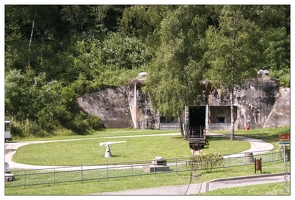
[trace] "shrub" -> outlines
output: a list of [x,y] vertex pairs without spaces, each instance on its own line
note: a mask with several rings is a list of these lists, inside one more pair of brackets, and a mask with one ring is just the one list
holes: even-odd
[[99,117],[96,116],[91,114],[88,114],[87,119],[89,126],[95,130],[99,130],[101,128],[100,124],[100,120]]
[[11,124],[11,133],[13,138],[15,136],[20,138],[27,137],[44,137],[49,135],[45,130],[41,129],[39,125],[34,121],[27,119],[26,120],[22,122],[14,121]]
[[219,166],[223,163],[224,159],[222,155],[217,153],[208,153],[210,154],[205,154],[195,155],[189,158],[189,163],[193,165],[195,165],[201,168],[205,168],[206,170],[211,172],[213,168],[214,167]]

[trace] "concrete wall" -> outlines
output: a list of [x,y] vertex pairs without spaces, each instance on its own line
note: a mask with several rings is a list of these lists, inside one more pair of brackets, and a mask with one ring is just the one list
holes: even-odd
[[[280,87],[278,81],[273,79],[266,78],[262,78],[257,80],[259,82],[246,81],[244,85],[235,89],[234,92],[234,104],[237,108],[236,116],[237,116],[235,125],[237,129],[244,129],[247,125],[251,128],[279,127],[282,126],[290,126],[290,88],[284,88]],[[209,106],[230,106],[229,94],[225,92],[223,93],[219,90],[211,93],[208,98]],[[211,113],[211,118],[219,115],[221,115],[217,113]],[[224,114],[226,113],[222,112]]]
[[[105,127],[114,128],[132,127],[139,128],[150,128],[157,129],[161,126],[159,123],[160,119],[156,112],[152,110],[146,95],[142,93],[141,88],[143,81],[136,79],[131,81],[129,86],[124,86],[117,88],[108,88],[104,90],[90,94],[85,94],[77,99],[79,106],[86,112],[99,116],[102,123]],[[264,78],[255,83],[250,81],[246,82],[243,86],[235,89],[234,93],[235,119],[236,117],[235,129],[244,129],[247,125],[251,128],[260,128],[271,127],[290,126],[290,88],[285,88],[279,87],[278,81],[272,79]],[[216,118],[221,115],[226,117],[226,123],[230,123],[230,116],[229,109],[225,109],[227,107],[230,106],[229,94],[220,90],[215,90],[208,97],[209,107],[212,108],[209,114],[209,123],[214,123]],[[223,108],[226,110],[223,113]],[[221,127],[228,127],[226,126],[218,126]],[[220,106],[227,106],[225,107],[219,107]]]

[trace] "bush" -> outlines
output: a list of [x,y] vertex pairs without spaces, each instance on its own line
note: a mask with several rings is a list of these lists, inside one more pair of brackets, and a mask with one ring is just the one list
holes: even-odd
[[189,158],[189,162],[190,164],[198,166],[199,168],[206,169],[206,170],[211,172],[213,168],[214,167],[219,166],[223,163],[224,159],[222,155],[217,153],[212,153],[208,154],[205,154],[195,155]]
[[13,138],[15,136],[20,138],[29,137],[44,137],[49,135],[45,130],[41,129],[37,122],[27,119],[26,120],[22,122],[14,121],[11,124],[11,132]]
[[22,130],[21,124],[17,122],[13,121],[11,124],[11,133],[12,137],[15,137],[16,136],[21,138],[25,136],[23,131]]
[[100,124],[100,120],[99,117],[96,116],[91,114],[88,114],[87,119],[88,123],[91,128],[95,130],[99,130],[101,128]]
[[84,135],[88,134],[88,133],[90,129],[86,116],[87,115],[83,112],[81,111],[76,113],[75,112],[75,116],[73,120],[72,118],[71,121],[69,121],[66,128],[68,128],[77,134]]

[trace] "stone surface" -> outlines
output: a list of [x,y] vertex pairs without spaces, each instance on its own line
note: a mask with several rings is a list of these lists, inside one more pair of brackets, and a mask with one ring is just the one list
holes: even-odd
[[[124,128],[133,127],[147,129],[155,129],[159,128],[159,117],[152,111],[146,95],[141,90],[142,81],[136,80],[132,80],[129,86],[123,86],[116,88],[109,88],[90,94],[86,94],[76,99],[79,105],[85,112],[96,115],[100,118],[101,123],[104,127],[111,128]],[[248,81],[241,87],[237,87],[234,92],[234,104],[237,108],[237,116],[236,125],[237,129],[243,129],[248,125],[250,129],[255,128],[279,127],[286,126],[290,126],[290,88],[284,88],[279,86],[279,82],[276,80],[268,78],[259,78],[258,82]],[[230,106],[229,94],[220,90],[214,90],[209,94],[208,99],[209,106]],[[214,110],[212,110],[212,115]]]
[[155,172],[164,171],[168,171],[170,170],[169,166],[165,165],[145,165],[147,166],[143,166],[144,173],[145,172]]
[[5,173],[5,182],[10,182],[15,180],[14,174],[9,173]]
[[103,127],[112,128],[124,128],[133,127],[133,124],[129,107],[129,104],[126,92],[127,88],[123,86],[116,88],[109,88],[93,93],[89,94],[85,94],[82,96],[77,98],[78,105],[86,112],[98,116]]
[[286,126],[290,126],[290,107],[291,109],[290,101],[291,103],[290,96],[290,88],[285,88],[281,87],[279,90],[279,93],[271,111],[266,120],[263,127],[269,127]]
[[152,162],[153,165],[166,165],[167,161],[167,160],[162,157],[158,156],[159,157],[154,158]]

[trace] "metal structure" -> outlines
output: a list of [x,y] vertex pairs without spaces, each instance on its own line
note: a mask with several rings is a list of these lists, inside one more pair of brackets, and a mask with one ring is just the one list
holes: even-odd
[[204,148],[204,146],[209,144],[206,138],[206,131],[204,131],[204,127],[200,126],[196,127],[191,127],[193,126],[189,127],[189,132],[188,139],[189,147],[194,150],[199,150]]
[[127,142],[125,141],[118,141],[116,142],[103,142],[98,145],[103,146],[107,147],[106,148],[105,155],[105,157],[112,157],[110,146],[111,144],[115,144]]
[[290,145],[290,134],[288,133],[284,134],[280,134],[279,139],[280,146],[281,145],[283,145],[283,157],[285,168],[285,176],[284,174],[285,184],[286,184],[284,188],[283,187],[283,192],[286,193],[287,193],[287,184],[288,186],[287,181],[288,183],[287,179],[288,169],[287,164],[286,160],[287,162],[287,157],[288,157],[286,153],[286,145]]
[[[166,165],[161,165],[164,166],[168,166],[170,170],[163,171],[157,170],[153,170],[153,166],[161,166],[158,164],[163,164],[162,160],[157,158],[156,164],[150,163],[150,160],[103,164],[84,166],[80,166],[58,167],[42,169],[21,169],[17,168],[9,170],[15,175],[17,181],[13,181],[5,182],[5,188],[14,187],[18,187],[25,186],[57,184],[71,182],[77,182],[101,180],[103,184],[105,179],[131,177],[149,175],[153,174],[156,175],[166,173],[191,172],[191,165],[189,165],[187,156],[181,158],[165,158]],[[222,169],[226,170],[235,167],[252,165],[254,164],[245,162],[245,154],[241,152],[238,156],[224,155],[224,161],[222,165],[212,167],[218,170]],[[253,152],[255,157],[261,157],[264,165],[275,163],[283,163],[283,156],[282,158],[283,149],[274,149],[270,151],[265,151]],[[198,170],[205,170],[209,167],[205,162],[204,165],[196,165]],[[142,169],[148,165],[149,165],[153,173],[147,173]]]
[[185,106],[184,119],[184,130],[190,149],[195,150],[200,150],[205,147],[204,146],[209,144],[206,138],[207,117],[206,117],[208,113],[208,106]]

